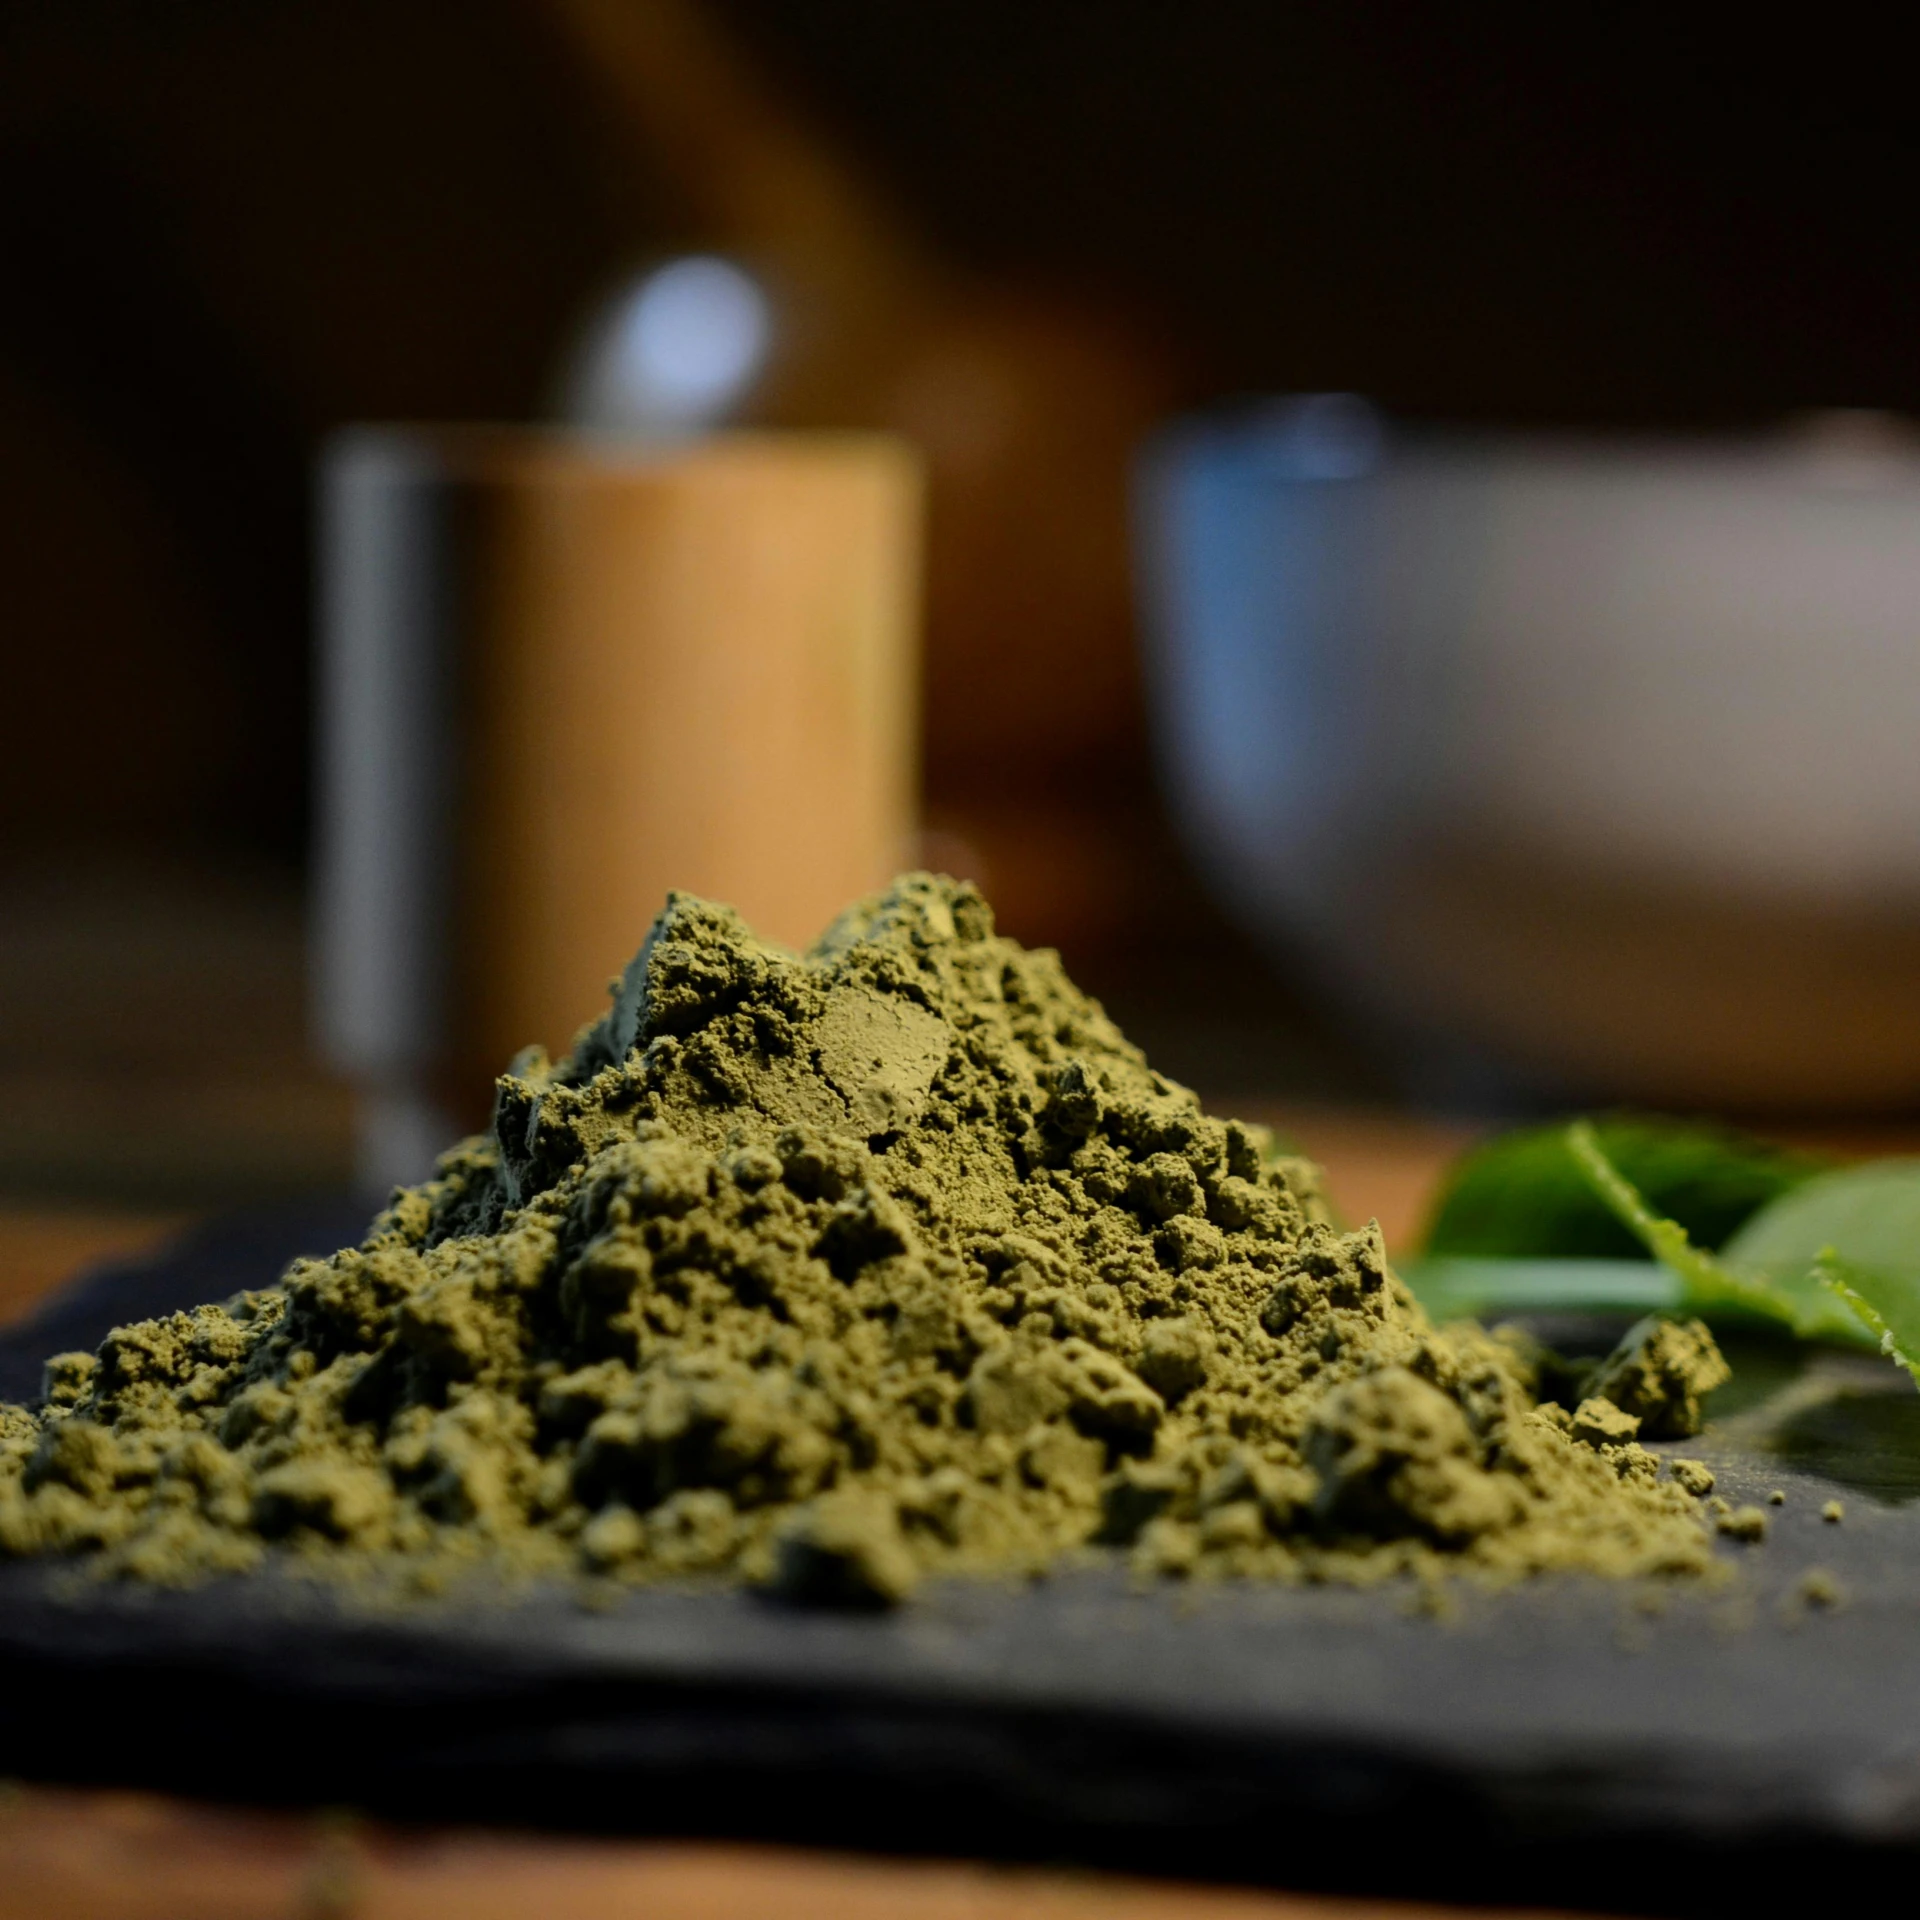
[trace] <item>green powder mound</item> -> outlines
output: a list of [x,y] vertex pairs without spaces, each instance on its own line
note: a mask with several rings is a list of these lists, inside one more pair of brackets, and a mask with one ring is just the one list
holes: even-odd
[[277,1542],[295,1565],[436,1587],[460,1571],[747,1580],[805,1599],[894,1601],[928,1574],[1026,1572],[1107,1548],[1148,1572],[1355,1580],[1454,1567],[1497,1579],[1565,1568],[1620,1575],[1704,1572],[1713,1557],[1695,1502],[1632,1437],[1637,1423],[1537,1405],[1526,1344],[1468,1328],[1435,1330],[1388,1267],[1377,1230],[1338,1231],[1308,1162],[1276,1156],[1261,1128],[1207,1117],[1193,1095],[1155,1072],[1048,953],[999,937],[977,891],[915,874],[847,913],[805,957],[759,942],[729,909],[674,895],[599,1020],[558,1066],[533,1050],[500,1079],[492,1134],[455,1149],[427,1185],[398,1192],[360,1246],[293,1265],[279,1287],[115,1331],[96,1353],[50,1360],[42,1406],[0,1409],[0,1553],[74,1555],[100,1570],[173,1583],[256,1566]]

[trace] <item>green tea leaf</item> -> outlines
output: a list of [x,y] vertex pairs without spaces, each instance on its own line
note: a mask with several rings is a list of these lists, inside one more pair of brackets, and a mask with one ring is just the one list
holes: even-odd
[[[1634,1259],[1642,1253],[1638,1238],[1600,1197],[1568,1148],[1564,1122],[1505,1133],[1467,1150],[1449,1169],[1431,1217],[1425,1248],[1427,1255],[1499,1258]],[[1593,1122],[1602,1150],[1655,1214],[1678,1221],[1695,1245],[1715,1250],[1763,1206],[1823,1169],[1823,1163],[1717,1125],[1614,1114]]]
[[[1491,1318],[1525,1312],[1646,1311],[1760,1318],[1810,1338],[1846,1341],[1920,1358],[1920,1159],[1825,1171],[1775,1169],[1777,1193],[1733,1234],[1718,1256],[1697,1245],[1682,1223],[1661,1213],[1614,1159],[1601,1128],[1582,1120],[1556,1135],[1558,1155],[1631,1239],[1655,1257],[1649,1261],[1483,1258],[1433,1252],[1401,1271],[1434,1319]],[[1529,1179],[1547,1164],[1531,1134],[1522,1154],[1503,1163]]]
[[1823,1174],[1768,1206],[1735,1236],[1726,1253],[1746,1270],[1761,1272],[1800,1304],[1804,1327],[1826,1337],[1869,1337],[1907,1365],[1906,1355],[1920,1352],[1920,1273],[1920,1160],[1885,1160]]
[[1678,1222],[1656,1215],[1604,1152],[1591,1123],[1582,1119],[1567,1127],[1567,1146],[1601,1198],[1660,1262],[1672,1270],[1682,1282],[1683,1310],[1708,1315],[1729,1309],[1802,1330],[1801,1307],[1764,1277],[1737,1270],[1694,1245]]
[[1723,1259],[1745,1271],[1763,1275],[1780,1291],[1795,1300],[1807,1329],[1824,1337],[1861,1338],[1863,1328],[1843,1303],[1844,1296],[1823,1283],[1815,1267],[1829,1253],[1847,1269],[1906,1287],[1920,1298],[1920,1160],[1892,1159],[1826,1172],[1772,1203],[1745,1226],[1724,1249]]
[[1903,1366],[1920,1386],[1920,1285],[1855,1265],[1830,1248],[1821,1252],[1814,1269],[1817,1279],[1877,1337],[1882,1352]]

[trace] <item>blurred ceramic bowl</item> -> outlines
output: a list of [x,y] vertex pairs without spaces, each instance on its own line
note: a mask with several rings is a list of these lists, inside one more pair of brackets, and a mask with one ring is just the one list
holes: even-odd
[[1920,460],[1898,422],[1831,415],[1777,441],[1636,443],[1396,434],[1353,397],[1321,394],[1174,430],[1143,459],[1138,496],[1150,675],[1164,776],[1192,850],[1226,905],[1262,936],[1309,962],[1433,1084],[1490,1066],[1517,1090],[1761,1110],[1891,1109],[1920,1099]]

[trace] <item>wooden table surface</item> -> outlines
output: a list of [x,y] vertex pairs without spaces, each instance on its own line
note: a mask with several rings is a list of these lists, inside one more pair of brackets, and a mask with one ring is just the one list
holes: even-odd
[[[917,1863],[781,1849],[368,1826],[333,1817],[214,1807],[154,1795],[0,1784],[0,1920],[31,1915],[40,1920],[255,1920],[284,1917],[399,1920],[456,1914],[462,1920],[615,1920],[1024,1920],[1365,1920],[1366,1916],[1437,1914],[1435,1909],[965,1863]],[[1414,1239],[1438,1168],[1465,1136],[1456,1130],[1385,1116],[1291,1111],[1270,1115],[1326,1166],[1335,1200],[1348,1219],[1380,1218],[1391,1247]],[[181,1223],[178,1215],[116,1215],[0,1206],[0,1318],[14,1317],[88,1261],[157,1243]]]

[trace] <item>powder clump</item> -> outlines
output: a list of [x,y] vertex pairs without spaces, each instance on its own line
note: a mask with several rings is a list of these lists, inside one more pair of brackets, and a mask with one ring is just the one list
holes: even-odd
[[971,886],[915,874],[846,913],[804,957],[756,940],[731,910],[675,894],[599,1020],[557,1065],[531,1050],[499,1080],[492,1132],[449,1153],[431,1183],[398,1192],[359,1246],[292,1265],[280,1287],[114,1331],[95,1355],[56,1355],[38,1408],[0,1407],[0,1553],[81,1555],[103,1570],[177,1583],[257,1566],[273,1543],[320,1571],[412,1569],[426,1587],[464,1566],[631,1581],[725,1577],[832,1604],[889,1604],[929,1574],[1029,1571],[1105,1547],[1145,1572],[1358,1580],[1454,1567],[1499,1579],[1564,1568],[1619,1575],[1700,1573],[1712,1559],[1706,1526],[1634,1432],[1683,1429],[1718,1358],[1706,1335],[1647,1333],[1578,1415],[1540,1403],[1526,1343],[1468,1327],[1434,1329],[1388,1266],[1377,1229],[1338,1230],[1310,1163],[1278,1154],[1262,1128],[1208,1117],[1192,1094],[1156,1073],[1048,953],[1003,939]]
[[1703,1423],[1702,1399],[1730,1378],[1730,1370],[1704,1322],[1648,1317],[1629,1330],[1588,1384],[1588,1392],[1609,1401],[1637,1420],[1648,1438],[1683,1438],[1698,1433]]

